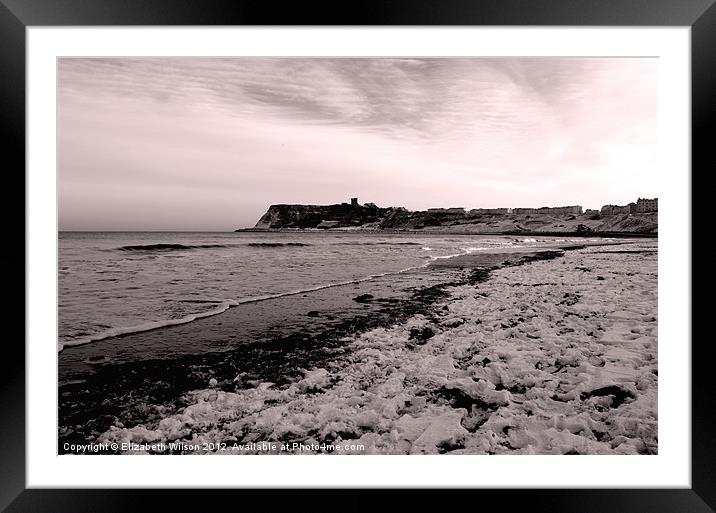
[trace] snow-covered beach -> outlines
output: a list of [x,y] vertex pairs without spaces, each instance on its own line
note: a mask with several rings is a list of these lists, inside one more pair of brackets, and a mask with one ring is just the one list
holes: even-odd
[[[152,422],[126,427],[117,423],[97,437],[99,443],[165,444],[183,442],[185,447],[170,452],[208,452],[201,448],[205,443],[220,453],[241,454],[276,452],[291,453],[432,454],[657,454],[657,240],[644,240],[615,245],[595,245],[569,251],[557,258],[494,269],[485,281],[448,287],[446,295],[428,310],[395,325],[377,328],[342,339],[335,356],[319,367],[305,369],[302,379],[280,384],[252,380],[240,373],[231,380],[234,390],[214,378],[203,387],[185,393],[183,407]],[[265,442],[277,442],[266,450]],[[143,453],[142,448],[125,452]],[[295,450],[292,443],[304,444]]]

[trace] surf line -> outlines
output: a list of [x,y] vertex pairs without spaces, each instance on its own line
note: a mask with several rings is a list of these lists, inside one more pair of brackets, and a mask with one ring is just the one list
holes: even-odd
[[417,266],[413,266],[397,271],[391,271],[368,276],[363,278],[338,282],[285,292],[261,296],[257,296],[235,300],[222,300],[220,305],[216,308],[208,311],[189,315],[181,318],[152,321],[133,326],[113,328],[91,335],[72,340],[58,341],[58,353],[63,351],[67,347],[74,347],[102,340],[138,333],[150,331],[170,326],[185,324],[199,319],[213,316],[223,313],[231,307],[285,297],[337,287],[369,281],[374,279],[391,275],[396,275],[427,267],[429,262]]

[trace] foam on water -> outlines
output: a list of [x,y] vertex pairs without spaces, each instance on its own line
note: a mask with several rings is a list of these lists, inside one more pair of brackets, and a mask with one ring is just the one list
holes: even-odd
[[62,351],[64,347],[81,345],[113,337],[134,333],[142,332],[169,326],[183,324],[199,319],[219,314],[227,310],[229,307],[238,305],[238,302],[231,300],[227,300],[215,308],[206,312],[192,314],[178,319],[168,319],[144,323],[133,326],[112,328],[106,330],[95,334],[69,340],[58,341],[58,352]]
[[[134,326],[111,328],[95,334],[64,341],[58,341],[58,353],[66,347],[76,346],[124,335],[143,332],[170,326],[184,324],[203,318],[209,317],[223,313],[231,307],[238,306],[242,304],[252,303],[285,297],[363,282],[386,276],[400,274],[427,267],[428,263],[410,267],[397,271],[380,273],[357,279],[331,283],[281,293],[250,297],[237,300],[225,300],[214,309],[204,312],[192,314],[176,319],[167,319],[142,323]],[[178,302],[211,303],[218,302],[211,300],[191,300],[179,299]]]

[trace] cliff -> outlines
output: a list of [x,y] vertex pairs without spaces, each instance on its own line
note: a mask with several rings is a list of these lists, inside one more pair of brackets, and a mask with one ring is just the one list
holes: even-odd
[[256,224],[254,230],[296,229],[357,230],[374,230],[444,232],[476,234],[575,234],[583,235],[596,234],[629,234],[656,235],[658,231],[658,213],[602,215],[598,214],[557,214],[553,213],[513,214],[491,214],[450,212],[410,211],[402,207],[380,208],[373,204],[353,205],[344,203],[332,205],[290,205],[286,204],[272,205]]
[[401,209],[387,208],[380,208],[372,204],[360,205],[353,205],[345,203],[330,205],[295,205],[283,204],[271,205],[267,211],[259,220],[254,227],[258,229],[279,229],[296,228],[300,229],[319,228],[352,228],[377,229],[380,222],[384,219],[391,216],[393,212]]

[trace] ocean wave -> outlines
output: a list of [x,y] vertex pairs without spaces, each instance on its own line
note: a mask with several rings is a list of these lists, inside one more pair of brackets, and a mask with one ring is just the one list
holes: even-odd
[[169,326],[185,324],[201,318],[209,317],[223,313],[231,307],[285,297],[342,286],[360,283],[382,277],[401,274],[427,267],[429,262],[399,270],[375,274],[359,278],[331,283],[279,293],[245,298],[234,300],[225,300],[181,299],[182,302],[207,303],[221,303],[214,309],[204,312],[193,314],[180,318],[146,322],[135,326],[111,328],[98,333],[68,340],[58,341],[58,353],[66,347],[77,346],[110,338],[153,330]]
[[417,245],[421,245],[421,243],[415,242],[402,242],[380,241],[356,242],[338,242],[334,245],[358,245],[362,246],[381,245],[392,245],[390,246],[399,245],[409,245],[413,246]]
[[227,245],[217,244],[206,244],[190,245],[167,243],[157,243],[159,244],[136,245],[132,245],[122,246],[116,249],[124,251],[163,251],[184,250],[210,248],[221,248],[228,247]]
[[141,245],[128,245],[117,248],[118,250],[130,252],[160,252],[179,251],[199,249],[217,249],[224,248],[247,247],[269,248],[280,247],[295,247],[310,246],[311,244],[295,242],[248,242],[250,243],[227,244],[190,244],[168,243],[161,243]]
[[464,252],[462,253],[451,254],[449,255],[437,256],[431,255],[430,258],[432,261],[437,260],[441,260],[454,258],[460,256],[467,254],[468,253]]
[[[488,252],[497,249],[493,247],[471,246],[467,247],[458,248],[463,252],[445,255],[440,256],[430,255],[431,262],[433,261],[450,259],[463,256],[468,255],[475,252],[482,251],[486,251]],[[512,246],[515,247],[522,247],[520,246]]]
[[263,301],[285,297],[342,286],[360,283],[382,277],[401,274],[423,268],[427,267],[427,263],[422,265],[413,266],[396,271],[389,271],[354,279],[324,284],[308,288],[304,288],[286,292],[246,298],[237,300],[236,304],[243,304]]
[[191,314],[181,318],[146,322],[138,325],[127,327],[118,327],[112,328],[93,334],[70,340],[58,341],[58,352],[60,352],[66,347],[76,346],[98,341],[123,335],[148,331],[169,326],[189,323],[197,319],[208,317],[222,313],[232,306],[240,304],[233,300],[225,300],[214,309],[204,312]]
[[[121,246],[115,249],[128,252],[160,252],[179,251],[199,249],[214,249],[238,247],[267,248],[296,247],[303,247],[312,246],[313,244],[301,242],[248,242],[246,243],[220,244],[191,244],[169,243],[159,243],[139,245],[129,245]],[[334,245],[346,245],[369,246],[377,245],[394,246],[417,246],[422,244],[417,242],[400,242],[378,241],[376,242],[338,242]]]
[[247,243],[246,245],[250,247],[300,247],[309,246],[312,244],[293,242],[264,242],[258,243]]

